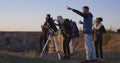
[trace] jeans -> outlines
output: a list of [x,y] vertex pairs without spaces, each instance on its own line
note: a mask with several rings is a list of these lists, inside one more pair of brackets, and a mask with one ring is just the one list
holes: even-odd
[[84,38],[85,42],[86,55],[86,60],[90,60],[91,55],[92,53],[93,57],[92,55],[93,59],[96,59],[96,55],[94,46],[92,40],[92,34],[85,34]]

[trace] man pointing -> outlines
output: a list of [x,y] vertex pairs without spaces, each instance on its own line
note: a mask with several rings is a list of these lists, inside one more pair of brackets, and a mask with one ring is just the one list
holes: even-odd
[[[84,38],[86,53],[86,60],[83,62],[81,63],[86,63],[98,61],[96,59],[95,49],[93,45],[92,38],[92,23],[93,19],[92,21],[93,16],[89,11],[89,7],[88,6],[84,6],[83,8],[83,12],[81,12],[77,10],[70,7],[67,7],[68,10],[71,10],[84,18],[84,21],[83,19],[84,22],[79,22],[84,25],[83,26]],[[90,58],[92,53],[93,57],[92,55],[93,59],[91,60]]]

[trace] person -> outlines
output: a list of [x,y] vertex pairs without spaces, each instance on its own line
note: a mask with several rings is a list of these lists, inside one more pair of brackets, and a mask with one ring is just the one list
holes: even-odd
[[46,20],[50,27],[50,29],[52,29],[55,33],[57,30],[57,28],[54,22],[53,17],[52,19],[50,14],[47,14],[46,16]]
[[99,57],[102,62],[103,58],[103,51],[102,47],[103,39],[103,33],[107,32],[106,31],[104,26],[101,22],[104,20],[100,17],[96,18],[96,21],[94,25],[93,26],[93,32],[94,36],[92,37],[94,37],[93,41],[94,39],[94,44],[96,52],[96,56],[99,60]]
[[[82,23],[83,25],[84,38],[85,42],[86,56],[86,60],[83,62],[82,63],[96,62],[97,61],[96,57],[95,50],[92,40],[92,20],[93,16],[89,11],[89,7],[88,6],[84,6],[83,8],[83,12],[81,12],[77,10],[70,7],[67,7],[68,10],[71,10],[84,18],[84,22]],[[90,59],[91,55],[92,52],[92,55],[93,59],[92,60]]]
[[57,22],[59,23],[59,27],[63,35],[63,39],[64,37],[63,42],[63,47],[64,55],[63,60],[69,60],[70,58],[70,49],[69,44],[72,37],[72,25],[71,27],[69,19],[65,19],[65,21],[62,16],[57,16]]
[[[41,52],[48,38],[48,33],[49,35],[48,31],[49,33],[49,25],[46,20],[45,23],[41,26],[42,30],[42,32],[40,38],[40,42],[39,40],[40,44],[40,51],[38,52]],[[47,45],[45,51],[47,54],[48,50],[48,46]]]
[[79,37],[79,31],[77,25],[75,21],[70,20],[72,28],[72,44],[71,55],[74,55],[75,49],[75,38]]
[[[50,14],[47,14],[46,16],[46,20],[43,26],[41,26],[42,28],[42,34],[40,38],[40,50],[41,52],[48,38],[49,32],[49,30],[53,30],[53,32],[56,32],[57,30],[57,28],[54,23],[54,20],[52,19]],[[48,46],[47,44],[45,51],[47,54],[48,50]]]

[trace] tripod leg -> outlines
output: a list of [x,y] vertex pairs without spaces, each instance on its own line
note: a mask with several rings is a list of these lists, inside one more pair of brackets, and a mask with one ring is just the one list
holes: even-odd
[[58,55],[59,60],[61,60],[60,54],[58,48],[57,41],[55,37],[53,37],[55,45],[55,49]]
[[46,47],[47,46],[50,39],[50,36],[49,36],[46,43],[45,44],[39,57],[41,58]]

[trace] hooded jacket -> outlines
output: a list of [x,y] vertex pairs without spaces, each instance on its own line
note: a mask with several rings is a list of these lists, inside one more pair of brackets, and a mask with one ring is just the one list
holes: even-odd
[[83,22],[84,20],[83,25],[83,32],[86,34],[92,34],[92,23],[93,19],[92,21],[93,15],[90,13],[83,13],[77,10],[73,9],[72,11],[83,17],[84,18]]
[[57,19],[59,21],[59,25],[60,29],[62,32],[63,36],[67,36],[72,37],[72,27],[70,22],[69,19],[65,19],[65,20],[61,17],[63,16],[58,16]]

